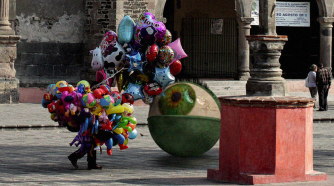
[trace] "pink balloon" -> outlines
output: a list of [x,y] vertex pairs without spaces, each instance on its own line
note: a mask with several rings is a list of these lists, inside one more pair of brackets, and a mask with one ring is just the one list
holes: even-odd
[[173,42],[167,45],[170,46],[174,51],[174,58],[170,64],[168,65],[170,65],[176,61],[183,58],[187,57],[187,55],[184,51],[181,45],[180,39],[179,38]]

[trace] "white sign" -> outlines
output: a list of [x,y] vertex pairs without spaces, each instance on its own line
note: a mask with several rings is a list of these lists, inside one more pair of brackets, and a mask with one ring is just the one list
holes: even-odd
[[223,19],[215,19],[217,20],[212,20],[211,25],[211,34],[222,34],[223,26]]
[[[276,2],[276,26],[281,26],[300,27],[310,27],[310,2]],[[259,0],[255,0],[253,6],[252,10],[252,14],[251,16],[255,19],[254,20],[251,25],[259,25]]]

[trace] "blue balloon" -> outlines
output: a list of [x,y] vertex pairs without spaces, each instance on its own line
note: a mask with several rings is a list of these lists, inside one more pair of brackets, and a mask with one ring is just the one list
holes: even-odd
[[121,21],[118,28],[118,41],[122,46],[125,43],[130,43],[130,42],[134,36],[134,31],[135,23],[130,16],[126,15]]
[[128,93],[132,95],[134,97],[134,101],[145,98],[145,97],[142,90],[142,85],[132,84],[134,83],[129,83],[128,87],[124,92],[124,93]]
[[137,137],[138,133],[136,129],[133,130],[133,131],[129,133],[129,137],[127,138],[131,139],[135,139]]
[[166,68],[157,68],[156,66],[155,71],[155,75],[153,80],[160,84],[163,88],[163,89],[170,84],[174,83],[175,79],[175,78],[170,72],[169,66]]

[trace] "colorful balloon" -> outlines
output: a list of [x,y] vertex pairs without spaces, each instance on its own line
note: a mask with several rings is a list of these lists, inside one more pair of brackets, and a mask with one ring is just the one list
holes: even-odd
[[174,56],[174,52],[172,48],[169,46],[166,45],[162,47],[159,50],[159,62],[166,66],[170,64],[173,60]]
[[170,31],[167,29],[166,28],[166,32],[164,38],[160,41],[156,41],[162,45],[169,45],[167,44],[171,43],[172,39],[172,35]]

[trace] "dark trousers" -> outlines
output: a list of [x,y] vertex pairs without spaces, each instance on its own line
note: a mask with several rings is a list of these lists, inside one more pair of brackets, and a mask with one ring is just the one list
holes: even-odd
[[329,86],[327,85],[319,85],[317,86],[319,98],[319,110],[323,110],[327,111],[328,109],[327,99],[329,90]]
[[70,157],[73,160],[77,160],[81,158],[86,154],[87,154],[87,158],[88,166],[95,166],[96,164],[96,150],[93,150],[94,146],[89,143],[88,145],[82,144],[82,147],[76,151],[71,154]]

